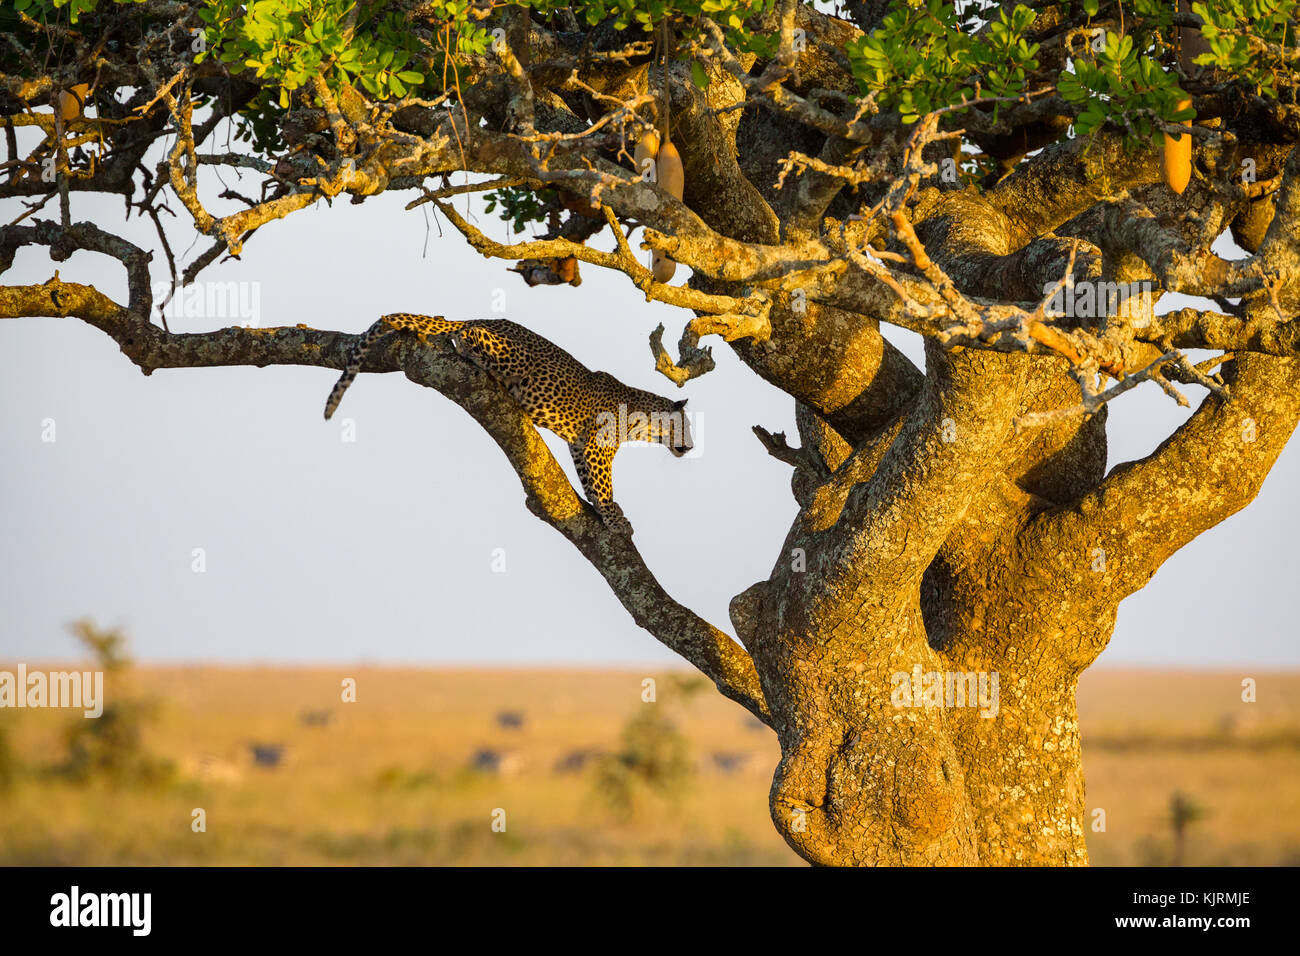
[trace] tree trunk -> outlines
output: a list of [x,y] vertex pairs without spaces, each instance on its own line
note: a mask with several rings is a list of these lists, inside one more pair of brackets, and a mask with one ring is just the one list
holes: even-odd
[[1058,651],[1065,634],[1090,657],[1106,644],[1114,623],[1113,613],[1085,621],[1054,612],[1051,590],[1033,595],[1031,574],[980,574],[987,564],[959,565],[940,554],[904,603],[883,603],[858,596],[845,603],[842,620],[783,630],[780,621],[805,620],[789,600],[764,608],[762,629],[750,638],[784,754],[770,790],[773,822],[799,854],[816,863],[868,865],[963,864],[1086,865],[1084,788],[1075,695],[1083,661]]
[[[933,352],[928,357],[944,385],[933,392],[964,464],[943,479],[942,451],[923,440],[915,415],[894,436],[889,448],[842,466],[802,512],[771,579],[752,587],[732,601],[732,620],[755,661],[783,752],[769,795],[772,819],[791,847],[811,862],[832,865],[1085,865],[1087,816],[1076,695],[1078,677],[1104,648],[1112,633],[1120,600],[1143,585],[1169,552],[1244,502],[1209,481],[1184,489],[1168,470],[1161,485],[1119,494],[1109,484],[1168,454],[1168,444],[1143,463],[1113,472],[1100,494],[1077,499],[1070,483],[1092,484],[1105,462],[1104,419],[1074,424],[1043,444],[1023,444],[998,424],[1014,409],[1067,400],[1066,376],[1038,365],[1026,375],[1020,359]],[[1208,398],[1185,428],[1229,474],[1234,453],[1251,457],[1254,467],[1236,470],[1239,491],[1250,496],[1295,427],[1296,412],[1283,401],[1230,408]],[[1300,386],[1297,362],[1254,356],[1233,370],[1239,402],[1264,383],[1284,389]],[[889,490],[930,513],[926,522],[866,524],[867,538],[836,532],[855,513],[886,514]],[[891,470],[870,495],[854,490],[840,500],[827,492],[841,475],[847,485]],[[926,531],[951,527],[933,555],[926,550]],[[1160,502],[1171,484],[1178,517],[1161,513]],[[1163,517],[1168,535],[1157,543],[1148,540]],[[1243,417],[1261,430],[1238,434]],[[945,509],[961,516],[946,526]]]
[[[923,623],[915,609],[898,611],[890,635],[891,651],[880,661],[864,661],[863,655],[814,638],[785,660],[786,698],[820,709],[818,721],[800,723],[796,714],[777,713],[782,756],[769,796],[773,822],[795,850],[813,863],[838,865],[1086,865],[1084,784],[1075,697],[1078,675],[1061,661],[1044,660],[1031,652],[1041,635],[1025,634],[1015,660],[983,661],[953,657],[925,646],[909,652]],[[968,677],[947,688],[945,675]]]

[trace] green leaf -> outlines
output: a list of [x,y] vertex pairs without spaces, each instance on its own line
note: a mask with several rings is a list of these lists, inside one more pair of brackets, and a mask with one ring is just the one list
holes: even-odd
[[697,60],[693,60],[691,64],[691,73],[694,84],[701,90],[707,89],[710,83],[710,76],[701,63]]

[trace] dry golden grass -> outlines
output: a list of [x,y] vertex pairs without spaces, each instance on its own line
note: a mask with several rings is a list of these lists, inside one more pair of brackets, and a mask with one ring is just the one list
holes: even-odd
[[[1189,865],[1300,865],[1300,675],[1243,668],[1238,672],[1179,672],[1132,670],[1100,670],[1084,673],[1079,692],[1088,806],[1106,810],[1106,833],[1088,832],[1091,859],[1097,865],[1168,864],[1172,859],[1172,833],[1168,818],[1172,793],[1182,791],[1207,814],[1189,828],[1184,862]],[[1248,676],[1257,682],[1257,703],[1242,703],[1242,680]]]
[[[597,864],[799,864],[767,819],[767,790],[779,750],[772,735],[709,688],[690,698],[671,675],[658,674],[658,704],[641,703],[643,672],[328,668],[144,667],[132,672],[129,691],[157,699],[159,714],[146,733],[145,746],[177,767],[173,782],[149,786],[80,785],[47,772],[61,758],[68,711],[0,711],[22,768],[14,788],[0,796],[0,864]],[[1186,863],[1300,863],[1300,676],[1258,674],[1260,704],[1240,704],[1240,675],[1099,670],[1085,677],[1080,694],[1090,806],[1106,810],[1106,831],[1088,833],[1094,863],[1162,862],[1170,853],[1169,799],[1180,789],[1209,812],[1189,830]],[[592,768],[559,774],[556,762],[577,750],[615,750],[625,721],[647,706],[664,707],[688,741],[697,773],[676,797],[647,795],[627,818],[601,800]],[[480,748],[507,754],[508,774],[468,769]],[[258,766],[252,758],[252,743],[284,746],[278,767]],[[495,719],[501,710],[524,713],[522,729],[502,728]],[[340,680],[357,679],[357,702],[340,702]],[[207,832],[191,832],[192,810],[206,811]],[[713,756],[729,754],[744,765],[724,771]],[[492,832],[496,809],[505,810],[506,832]],[[324,726],[302,719],[320,711],[330,715]]]

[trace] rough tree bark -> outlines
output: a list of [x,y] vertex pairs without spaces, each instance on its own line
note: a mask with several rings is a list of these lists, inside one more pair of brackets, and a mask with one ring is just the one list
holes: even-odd
[[[22,215],[0,229],[0,272],[22,247],[44,248],[56,263],[82,249],[118,258],[130,279],[127,303],[61,277],[0,287],[0,316],[76,317],[112,337],[139,368],[293,364],[340,368],[355,336],[298,327],[175,335],[154,322],[149,253],[70,213],[70,194],[115,191],[152,217],[169,191],[214,245],[185,269],[185,281],[281,218],[327,197],[416,188],[483,255],[524,263],[529,281],[556,281],[554,263],[567,258],[624,273],[647,297],[691,310],[676,359],[652,336],[655,365],[679,386],[713,368],[702,337],[720,335],[751,370],[795,399],[802,447],[755,428],[773,455],[790,464],[799,511],[770,575],[731,600],[735,640],[666,595],[629,539],[609,533],[571,487],[529,421],[493,382],[448,349],[392,338],[369,355],[367,371],[398,371],[460,404],[493,436],[522,480],[530,510],[566,536],[600,572],[633,618],[776,732],[783,752],[769,794],[774,825],[807,861],[834,864],[1086,864],[1084,784],[1075,697],[1077,680],[1110,640],[1119,601],[1142,587],[1173,552],[1253,499],[1300,417],[1300,155],[1295,107],[1249,94],[1222,72],[1182,81],[1197,106],[1196,176],[1181,196],[1164,185],[1156,146],[1127,142],[1115,123],[1079,139],[1062,133],[1079,109],[1051,90],[909,123],[861,98],[844,45],[879,26],[890,3],[848,3],[844,20],[783,0],[747,23],[779,41],[771,58],[739,52],[714,22],[682,16],[677,59],[664,67],[642,35],[581,23],[567,7],[548,16],[507,7],[497,49],[464,56],[462,82],[437,99],[378,100],[313,79],[277,119],[275,146],[242,154],[198,152],[222,122],[254,105],[265,81],[189,53],[198,2],[147,2],[69,26],[23,22],[0,60],[0,103],[10,150],[0,196],[60,201],[58,221]],[[1201,407],[1151,455],[1106,472],[1105,402],[1142,381],[1207,388]],[[1211,296],[1218,308],[1074,318],[1044,312],[1044,289],[1069,277],[1074,284],[1148,281],[1141,308],[1165,291]],[[447,202],[458,193],[519,186],[541,195],[547,226],[541,238],[509,246],[489,240]],[[631,140],[665,107],[687,176],[680,203],[632,173]],[[207,211],[198,170],[225,166],[263,174],[264,193],[227,217]],[[997,677],[996,706],[934,706],[913,674]],[[1084,21],[1064,7],[1041,5],[1032,29],[1046,67],[1060,64]],[[656,283],[627,238],[641,224],[645,243],[694,271],[688,285]],[[93,83],[95,112],[66,119],[38,108],[75,83]],[[998,167],[961,183],[940,174],[957,141]],[[886,322],[926,336],[926,367],[920,370],[880,335]],[[412,5],[393,4],[434,55],[444,25]],[[1228,230],[1250,257],[1227,262],[1209,249]],[[38,67],[45,36],[61,39],[64,52]],[[1215,362],[1193,367],[1184,349],[1214,350]],[[154,170],[143,165],[148,146],[169,144]],[[1094,27],[1123,29],[1104,4]],[[477,185],[450,186],[447,175],[478,173]],[[42,162],[53,159],[60,175],[42,179]],[[1239,182],[1247,158],[1257,176]]]

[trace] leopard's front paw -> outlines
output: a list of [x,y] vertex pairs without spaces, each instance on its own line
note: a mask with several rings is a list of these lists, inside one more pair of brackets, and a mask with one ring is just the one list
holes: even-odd
[[630,537],[633,533],[633,529],[618,503],[610,502],[602,506],[601,513],[602,519],[607,528],[612,532]]

